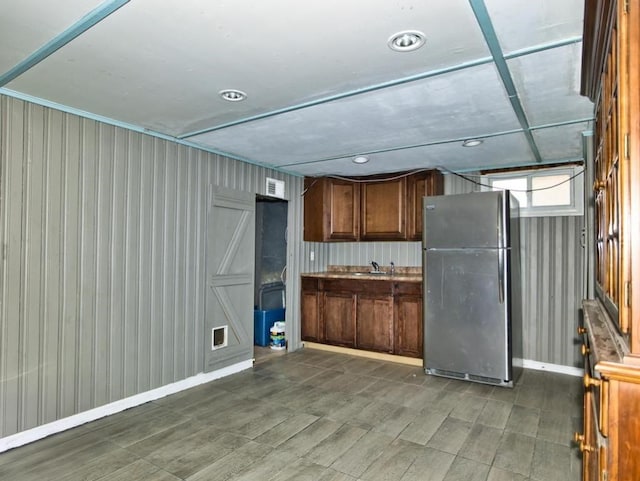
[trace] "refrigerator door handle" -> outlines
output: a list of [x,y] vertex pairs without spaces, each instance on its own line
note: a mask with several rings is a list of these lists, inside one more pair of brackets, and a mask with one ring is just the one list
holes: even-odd
[[503,224],[504,220],[503,201],[504,191],[497,197],[497,238],[498,260],[498,297],[500,304],[504,304],[504,239],[503,235],[504,233]]
[[504,261],[505,249],[501,248],[498,251],[498,295],[499,303],[502,304],[504,303]]
[[502,249],[504,246],[504,235],[503,226],[504,220],[503,205],[503,201],[504,191],[497,198],[497,217],[496,215],[497,223],[497,242],[496,244],[498,249]]

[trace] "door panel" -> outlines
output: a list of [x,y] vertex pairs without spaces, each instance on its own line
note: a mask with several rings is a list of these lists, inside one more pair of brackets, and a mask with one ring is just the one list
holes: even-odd
[[424,206],[423,210],[425,227],[423,235],[426,248],[496,248],[501,242],[498,236],[506,234],[506,225],[505,221],[509,216],[506,210],[505,198],[503,192],[476,192],[465,194],[427,197],[423,198]]
[[322,323],[324,327],[324,338],[327,343],[349,347],[354,347],[355,341],[355,302],[356,294],[347,292],[324,292],[323,299],[323,306]]
[[[236,362],[251,359],[253,354],[253,316],[255,241],[255,196],[251,193],[237,191],[215,186],[212,191],[207,220],[207,258],[206,263],[207,287],[205,303],[204,346],[204,372],[212,371]],[[212,350],[212,328],[227,326],[227,346]]]
[[[502,304],[499,283],[498,255],[496,250],[426,251],[425,260],[426,283],[425,288],[425,328],[424,332],[425,354],[425,367],[471,374],[505,380],[510,378],[506,345],[507,335],[507,307],[506,288],[502,294]],[[506,261],[501,275],[506,276],[507,266]]]
[[387,296],[359,294],[357,297],[356,316],[356,348],[365,349],[393,353],[393,296]]

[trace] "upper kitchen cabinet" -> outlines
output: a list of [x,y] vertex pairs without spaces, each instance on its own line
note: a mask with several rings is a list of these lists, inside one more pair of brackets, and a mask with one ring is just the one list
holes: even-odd
[[441,172],[436,170],[430,170],[411,175],[407,178],[408,200],[407,225],[407,240],[422,241],[423,225],[422,198],[425,196],[444,195],[444,178]]
[[420,241],[422,236],[422,196],[443,194],[443,176],[439,171],[431,170],[412,174],[389,174],[385,176],[359,177],[352,181],[327,177],[305,179],[304,214],[304,240],[317,242],[330,241],[402,241],[411,240]]
[[361,184],[361,232],[360,239],[364,241],[397,240],[407,240],[406,229],[406,177],[393,180],[374,180]]
[[356,183],[325,177],[323,178],[305,178],[304,215],[304,240],[317,242],[330,241],[355,241],[359,240],[360,214],[360,185]]

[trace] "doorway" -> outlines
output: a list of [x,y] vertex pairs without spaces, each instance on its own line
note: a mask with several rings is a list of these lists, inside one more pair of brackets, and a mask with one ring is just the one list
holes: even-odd
[[[286,283],[287,255],[287,228],[288,202],[282,199],[258,195],[256,199],[255,220],[255,278],[254,285],[254,357],[258,363],[263,358],[286,353],[286,338],[282,345],[271,346],[271,329],[275,322],[284,322],[284,314],[286,307],[286,297],[285,293]],[[280,330],[281,324],[275,325]]]

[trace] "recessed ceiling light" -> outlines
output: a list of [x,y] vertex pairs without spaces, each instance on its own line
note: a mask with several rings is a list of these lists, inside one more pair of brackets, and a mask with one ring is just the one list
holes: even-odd
[[483,140],[479,139],[467,139],[469,140],[465,140],[462,144],[463,147],[474,147],[482,144],[483,142]]
[[425,35],[421,32],[413,30],[408,30],[406,31],[398,32],[390,37],[388,41],[388,46],[393,50],[401,52],[407,52],[416,50],[425,44]]
[[219,95],[225,100],[233,102],[242,101],[247,98],[247,94],[239,90],[231,89],[220,90]]
[[366,156],[362,155],[358,156],[357,156],[352,159],[352,162],[359,164],[363,164],[368,162],[369,160],[370,159]]

